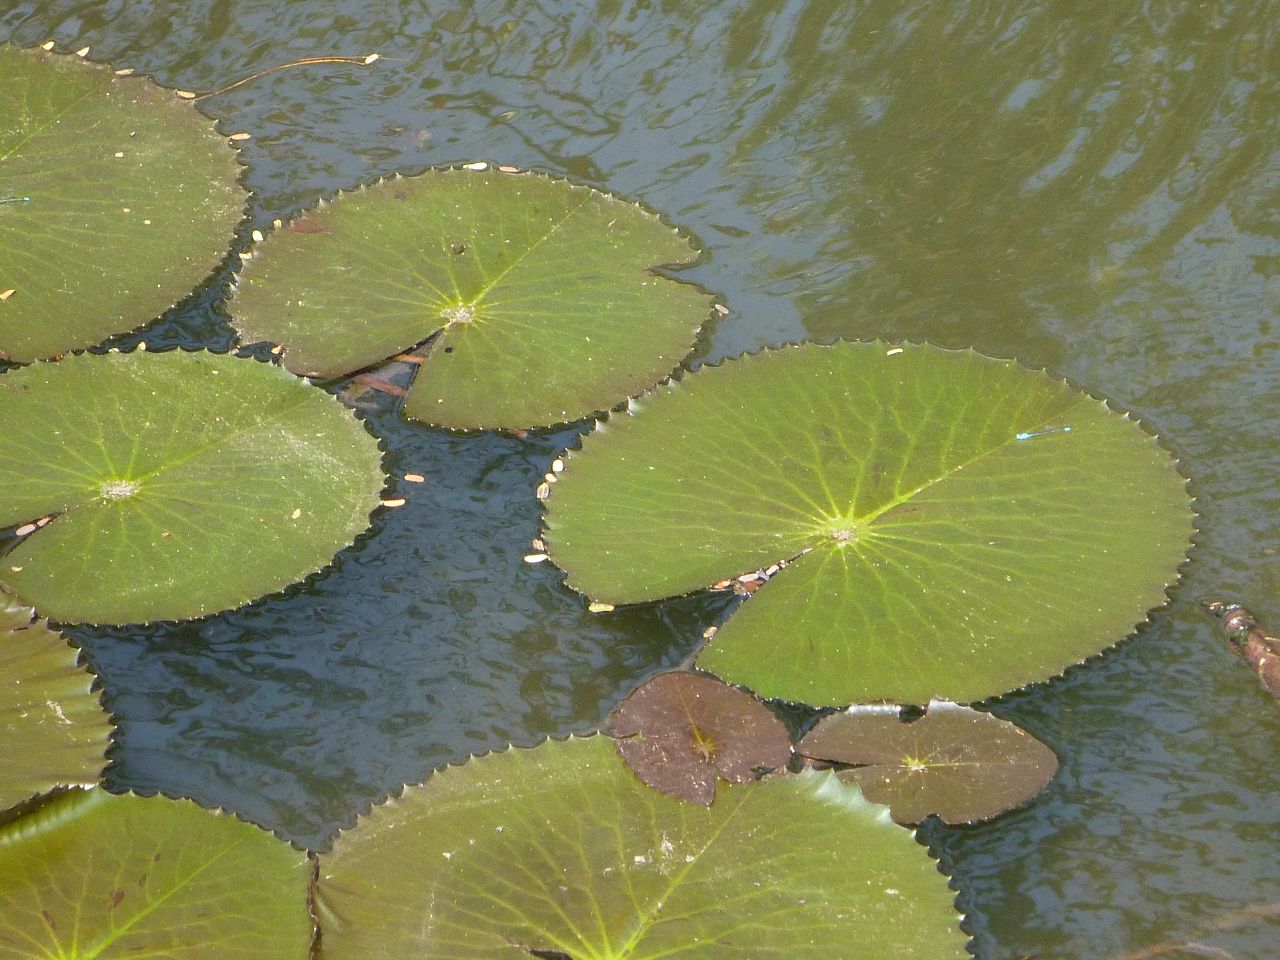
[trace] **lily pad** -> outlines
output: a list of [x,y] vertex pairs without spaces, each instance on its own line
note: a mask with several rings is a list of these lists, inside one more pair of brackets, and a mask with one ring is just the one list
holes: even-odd
[[797,752],[812,759],[857,766],[837,773],[843,781],[856,783],[868,799],[889,806],[895,821],[915,825],[933,813],[951,825],[985,820],[1029,802],[1050,782],[1059,765],[1053,750],[1014,724],[977,710],[944,701],[934,701],[923,717],[903,723],[898,709],[854,709],[826,717],[796,745]]
[[790,734],[777,716],[755,697],[709,676],[679,670],[657,675],[630,693],[615,711],[612,726],[619,754],[641,779],[655,789],[682,800],[708,805],[715,799],[717,777],[734,784],[756,780],[760,772],[785,767],[791,758]]
[[322,567],[366,527],[384,481],[377,443],[347,409],[325,393],[275,366],[228,355],[178,352],[86,355],[14,370],[0,378],[0,525],[25,524],[53,516],[0,561],[0,582],[52,620],[109,623],[200,617],[233,608],[299,580]]
[[186,295],[223,259],[248,197],[238,183],[239,166],[234,149],[189,102],[143,78],[118,76],[109,68],[74,57],[0,44],[0,221],[0,296],[0,347],[0,358],[25,362],[87,346],[149,322]]
[[651,267],[688,262],[696,255],[688,240],[638,205],[540,174],[446,169],[380,182],[318,206],[260,243],[240,276],[232,305],[233,321],[246,341],[267,340],[284,345],[284,363],[297,373],[331,379],[367,367],[436,336],[431,353],[404,402],[411,419],[455,429],[522,428],[568,422],[616,404],[665,377],[690,350],[699,327],[710,313],[711,299],[694,287],[653,274]]
[[722,626],[698,659],[699,666],[765,696],[809,703],[971,701],[1044,679],[1124,638],[1175,582],[1193,529],[1185,483],[1168,454],[1129,418],[1056,378],[968,351],[948,351],[923,344],[847,343],[780,348],[708,368],[660,386],[586,437],[550,491],[545,520],[547,549],[574,588],[603,603],[632,603],[685,594],[737,575],[789,560]]
[[0,812],[58,786],[91,785],[97,782],[105,763],[104,755],[110,740],[112,726],[92,688],[92,676],[79,664],[76,650],[42,621],[35,621],[33,608],[20,603],[0,588]]
[[490,755],[441,772],[380,807],[337,840],[332,854],[321,856],[315,908],[323,931],[322,960],[555,958],[559,960],[656,960],[663,957],[828,959],[845,953],[852,942],[863,960],[966,958],[965,943],[945,879],[909,832],[892,823],[885,808],[868,802],[829,773],[808,772],[739,786],[722,786],[712,807],[683,803],[651,790],[632,776],[607,738],[597,737]]
[[98,960],[132,957],[177,958],[184,960],[304,960],[310,953],[313,926],[306,905],[313,867],[307,855],[257,827],[225,814],[206,811],[192,802],[161,797],[115,796],[96,788],[50,797],[35,811],[0,828],[0,960],[28,960],[33,957]]

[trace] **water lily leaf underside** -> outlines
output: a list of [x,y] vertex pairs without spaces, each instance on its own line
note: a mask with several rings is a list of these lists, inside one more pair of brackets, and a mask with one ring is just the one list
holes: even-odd
[[30,960],[34,957],[80,960],[138,957],[198,960],[305,960],[309,955],[313,928],[306,904],[312,871],[307,855],[259,828],[224,814],[207,811],[190,801],[162,797],[114,796],[98,788],[49,798],[35,811],[0,828],[0,960]]
[[0,560],[0,582],[52,620],[113,623],[200,617],[235,607],[282,588],[319,569],[366,528],[384,482],[377,443],[349,411],[323,391],[275,366],[228,355],[177,352],[85,355],[10,371],[0,379],[0,526],[53,517]]
[[673,800],[642,785],[616,755],[609,738],[597,737],[486,756],[443,771],[373,811],[321,858],[316,907],[323,931],[322,960],[435,960],[528,960],[532,956],[592,960],[726,960],[744,957],[804,960],[847,955],[851,943],[862,960],[959,960],[967,956],[947,882],[909,832],[892,823],[885,808],[868,802],[829,773],[779,777],[748,785],[724,786],[710,808]]
[[241,274],[232,304],[233,321],[246,341],[267,340],[284,345],[284,364],[299,374],[331,378],[374,364],[440,333],[405,402],[405,413],[415,420],[456,429],[523,428],[568,422],[614,405],[665,377],[691,349],[698,328],[710,313],[711,299],[695,287],[655,275],[651,267],[689,262],[695,253],[688,241],[638,205],[539,174],[447,169],[377,183],[318,206],[260,243]]
[[949,824],[969,823],[990,818],[1028,802],[1046,786],[1058,768],[1057,757],[1050,748],[1013,723],[984,712],[940,700],[930,704],[925,716],[904,724],[896,712],[855,709],[825,717],[796,745],[797,752],[809,758],[857,766],[838,772],[840,779],[857,784],[868,799],[888,805],[898,823],[917,824],[933,813]]
[[1132,421],[1058,379],[971,352],[873,342],[786,347],[705,369],[657,388],[586,437],[551,490],[545,521],[548,550],[573,587],[603,603],[633,603],[689,593],[717,581],[787,559],[791,562],[730,617],[699,657],[700,666],[766,696],[810,703],[971,701],[1047,678],[1125,637],[1175,582],[1193,528],[1188,496],[1171,456]]
[[0,44],[0,297],[0,357],[25,362],[96,344],[106,337],[147,324],[192,290],[224,258],[248,196],[237,182],[240,168],[233,148],[189,102],[143,78],[116,76],[110,68],[77,58]]
[[676,798],[708,805],[714,801],[718,779],[740,784],[757,779],[758,772],[786,767],[791,757],[790,733],[780,719],[757,698],[707,675],[673,670],[654,677],[631,692],[614,711],[611,727],[620,755],[637,776],[652,787]]
[[33,617],[34,610],[0,589],[0,812],[59,786],[96,784],[104,765],[112,727],[92,686],[93,676],[77,662],[77,653],[64,638]]

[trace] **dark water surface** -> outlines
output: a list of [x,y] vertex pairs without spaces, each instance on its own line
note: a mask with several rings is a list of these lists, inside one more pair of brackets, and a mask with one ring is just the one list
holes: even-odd
[[[1214,635],[1196,600],[1224,593],[1280,624],[1277,469],[1280,465],[1280,7],[1275,1],[1186,3],[1033,0],[980,3],[723,0],[495,0],[491,2],[0,2],[0,41],[58,43],[188,90],[206,90],[298,56],[381,54],[374,67],[321,66],[280,72],[203,103],[227,133],[247,130],[245,183],[255,194],[243,237],[339,188],[395,171],[483,158],[544,169],[642,200],[699,237],[707,256],[684,275],[719,292],[732,309],[698,349],[702,360],[814,335],[926,339],[1042,365],[1117,401],[1164,435],[1193,480],[1203,532],[1171,605],[1121,648],[996,706],[1057,749],[1063,770],[1039,803],[980,827],[924,830],[958,885],[981,958],[1113,958],[1166,939],[1195,940],[1243,960],[1280,956],[1280,920],[1206,933],[1213,919],[1246,904],[1280,902],[1280,711]],[[388,468],[429,478],[323,575],[286,594],[204,623],[123,630],[77,630],[121,723],[109,775],[112,787],[176,793],[225,806],[313,848],[398,784],[468,753],[594,726],[636,681],[683,658],[723,606],[696,598],[592,617],[550,566],[520,562],[539,522],[532,484],[576,429],[541,435],[457,437],[405,424],[387,407],[369,418],[389,447]],[[144,335],[150,346],[231,343],[222,308],[227,273]]]

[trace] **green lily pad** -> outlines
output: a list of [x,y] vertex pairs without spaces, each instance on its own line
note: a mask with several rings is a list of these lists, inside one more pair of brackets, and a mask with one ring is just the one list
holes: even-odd
[[735,784],[756,780],[760,772],[786,767],[791,757],[790,736],[783,722],[757,698],[709,676],[683,671],[670,671],[654,677],[631,692],[613,713],[612,730],[619,754],[638,777],[653,788],[679,799],[707,805],[714,801],[718,777]]
[[278,367],[228,355],[174,352],[77,356],[15,370],[0,378],[0,526],[53,517],[0,560],[0,582],[52,620],[109,623],[200,617],[233,608],[298,581],[323,566],[366,527],[384,481],[377,443],[347,409],[324,392]]
[[720,365],[662,385],[589,435],[550,491],[545,520],[547,549],[574,588],[603,603],[631,603],[685,594],[735,575],[789,560],[730,617],[699,657],[699,666],[765,696],[815,704],[980,699],[1046,678],[1122,639],[1158,604],[1177,575],[1193,529],[1185,483],[1170,456],[1130,419],[1058,379],[971,352],[871,342],[781,348]]
[[60,635],[34,619],[34,610],[0,589],[0,812],[58,786],[91,785],[97,782],[105,763],[104,754],[109,744],[112,726],[92,688],[92,675],[78,663],[77,652]]
[[112,960],[141,957],[193,960],[306,960],[311,949],[312,923],[306,905],[313,867],[307,855],[257,827],[225,814],[206,811],[192,802],[161,797],[115,796],[94,788],[51,797],[35,811],[0,828],[0,959]]
[[666,797],[641,784],[618,758],[609,738],[597,737],[490,755],[441,772],[373,811],[321,858],[315,905],[323,932],[320,954],[323,960],[556,958],[560,960],[655,960],[666,957],[827,959],[844,955],[854,942],[862,960],[966,958],[965,942],[945,879],[909,832],[892,823],[885,808],[868,802],[829,773],[810,772],[721,789],[713,806],[703,807]]
[[899,709],[853,709],[826,717],[795,746],[798,753],[811,759],[858,766],[837,773],[842,780],[857,784],[868,799],[889,806],[895,821],[915,825],[933,813],[951,825],[985,820],[1029,802],[1050,782],[1059,765],[1053,750],[1014,724],[977,710],[944,701],[934,701],[923,717],[902,723]]
[[699,327],[709,314],[712,300],[695,287],[654,275],[651,267],[690,261],[696,254],[688,241],[638,205],[540,174],[445,169],[377,183],[317,207],[260,243],[240,276],[232,305],[233,322],[245,341],[268,340],[284,345],[284,364],[300,374],[330,378],[368,367],[437,335],[432,351],[405,400],[405,414],[416,421],[458,429],[523,428],[568,422],[614,405],[665,377],[690,350]]
[[149,322],[192,290],[224,258],[248,196],[238,183],[239,167],[234,149],[189,102],[143,78],[117,76],[110,68],[77,58],[0,44],[0,230],[0,296],[0,351],[0,358],[25,362],[83,347]]

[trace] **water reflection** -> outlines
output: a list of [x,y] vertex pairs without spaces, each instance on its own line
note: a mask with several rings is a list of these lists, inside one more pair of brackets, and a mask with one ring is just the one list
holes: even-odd
[[[1063,771],[1039,804],[981,827],[925,831],[957,878],[981,957],[1108,958],[1172,937],[1198,937],[1212,919],[1247,901],[1280,901],[1280,790],[1274,762],[1280,715],[1218,640],[1194,603],[1204,593],[1230,594],[1271,624],[1280,623],[1276,316],[1280,313],[1280,11],[1268,0],[1187,4],[1046,0],[963,3],[795,0],[495,0],[449,3],[0,0],[0,39],[57,40],[200,91],[297,56],[380,52],[377,67],[285,71],[205,102],[227,131],[244,130],[255,226],[368,177],[479,157],[550,169],[647,202],[699,236],[708,255],[686,275],[722,292],[733,311],[700,347],[710,359],[801,336],[883,336],[971,346],[1051,368],[1117,400],[1162,431],[1193,479],[1203,534],[1173,606],[1116,652],[998,706],[1060,752]],[[531,485],[572,430],[532,438],[449,437],[378,416],[394,470],[425,472],[431,481],[319,580],[286,596],[204,624],[125,631],[81,631],[123,724],[111,776],[117,785],[193,793],[313,843],[396,783],[467,752],[594,724],[631,683],[682,656],[717,610],[698,599],[590,618],[552,571],[518,561],[538,522]],[[145,336],[151,344],[228,342],[217,299],[224,277]],[[1262,922],[1204,940],[1246,960],[1272,956],[1279,926]]]

